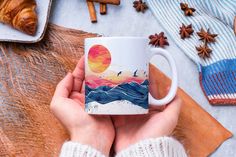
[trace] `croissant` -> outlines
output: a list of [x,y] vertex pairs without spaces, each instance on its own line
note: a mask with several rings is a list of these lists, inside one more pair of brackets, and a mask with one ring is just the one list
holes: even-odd
[[35,13],[36,4],[35,0],[0,0],[0,22],[11,25],[12,27],[30,35],[34,35],[36,32],[37,25],[38,21],[38,18],[36,12]]

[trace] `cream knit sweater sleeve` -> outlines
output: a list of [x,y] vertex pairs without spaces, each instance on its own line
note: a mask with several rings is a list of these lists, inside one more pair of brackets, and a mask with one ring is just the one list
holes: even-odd
[[[139,142],[131,146],[117,154],[116,157],[187,157],[186,153],[183,147],[179,142],[172,138],[168,137],[160,137],[162,138],[151,139],[147,139]],[[83,145],[79,143],[71,142],[65,142],[63,145],[61,152],[60,157],[105,157],[102,153],[95,149],[87,145]]]
[[160,137],[162,138],[151,139],[147,139],[139,142],[135,144],[120,152],[116,157],[187,157],[186,153],[183,146],[176,140],[172,138],[168,137]]

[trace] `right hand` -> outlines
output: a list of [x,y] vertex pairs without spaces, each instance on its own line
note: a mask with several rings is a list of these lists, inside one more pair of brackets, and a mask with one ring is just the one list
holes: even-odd
[[150,138],[156,138],[166,136],[170,136],[177,124],[180,111],[182,102],[180,98],[176,97],[170,104],[168,104],[164,111],[161,112],[154,108],[150,108],[149,113],[149,114],[144,115],[122,116],[114,116],[112,117],[116,131],[116,136],[114,144],[114,148],[116,153],[117,153],[126,148],[142,140]]
[[105,155],[108,156],[115,136],[115,132],[110,116],[94,116],[87,114],[84,110],[84,99],[85,97],[84,92],[84,88],[83,90],[82,85],[84,78],[84,58],[82,58],[77,65],[73,73],[68,73],[64,79],[61,80],[57,86],[56,90],[52,99],[50,107],[53,113],[69,132],[70,133],[71,141],[77,142],[91,146],[96,149],[100,151]]

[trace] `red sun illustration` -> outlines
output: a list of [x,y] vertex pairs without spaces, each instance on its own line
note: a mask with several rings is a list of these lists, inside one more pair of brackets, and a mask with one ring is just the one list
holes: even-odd
[[92,46],[89,50],[88,55],[88,62],[89,68],[90,68],[92,72],[99,73],[101,73],[105,71],[109,66],[111,62],[111,55],[108,49],[105,47],[101,45],[96,45]]

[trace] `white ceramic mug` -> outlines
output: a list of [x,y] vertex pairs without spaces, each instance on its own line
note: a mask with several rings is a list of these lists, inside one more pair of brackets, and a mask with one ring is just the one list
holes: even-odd
[[[85,100],[85,110],[90,114],[107,114],[111,115],[136,114],[143,114],[148,113],[149,104],[160,106],[168,103],[175,97],[177,89],[177,72],[174,60],[173,59],[166,50],[159,48],[154,48],[150,49],[147,38],[139,37],[97,37],[95,38],[89,38],[85,39],[85,93],[86,97]],[[160,55],[166,58],[171,68],[172,74],[172,84],[169,92],[166,97],[160,100],[156,99],[150,94],[148,89],[149,67],[150,59],[156,55]]]

